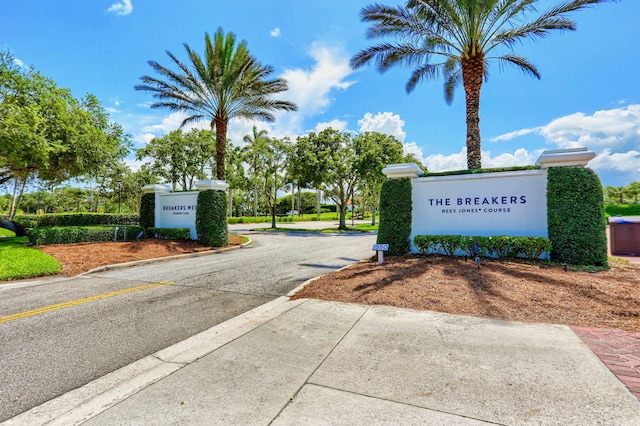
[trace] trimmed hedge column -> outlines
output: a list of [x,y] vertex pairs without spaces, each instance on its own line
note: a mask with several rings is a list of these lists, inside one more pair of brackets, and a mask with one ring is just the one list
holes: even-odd
[[389,244],[389,254],[394,255],[403,255],[409,252],[410,248],[410,240],[412,217],[412,188],[410,178],[402,178],[400,179],[393,179],[385,181],[381,189],[380,204],[380,220],[377,239],[377,243],[382,244]]
[[196,232],[199,240],[202,244],[214,247],[223,247],[228,245],[227,206],[226,192],[219,190],[206,190],[200,192],[197,199],[196,220]]
[[590,169],[579,167],[553,167],[548,170],[547,200],[548,214],[548,234],[553,246],[551,256],[552,260],[564,263],[579,265],[607,266],[607,240],[606,236],[602,186],[599,177]]
[[140,215],[140,226],[147,230],[147,229],[155,227],[155,193],[144,193],[141,198]]

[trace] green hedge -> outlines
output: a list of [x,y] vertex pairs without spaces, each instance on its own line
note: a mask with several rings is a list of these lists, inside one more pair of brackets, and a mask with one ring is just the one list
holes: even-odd
[[549,239],[541,237],[513,236],[493,236],[489,237],[479,236],[445,235],[417,235],[414,239],[414,245],[424,254],[441,253],[452,257],[459,249],[463,255],[471,256],[474,242],[478,247],[479,255],[501,259],[514,258],[523,258],[537,260],[545,253],[549,254],[552,250],[552,245]]
[[152,227],[147,229],[147,236],[159,239],[184,240],[190,239],[190,228],[160,228]]
[[620,215],[623,216],[640,216],[640,204],[623,204],[621,205],[607,205],[603,208],[605,208],[605,213],[609,216],[616,216]]
[[139,225],[146,229],[153,228],[155,225],[155,193],[144,193],[141,198]]
[[227,210],[227,201],[225,192],[217,190],[207,190],[199,193],[197,198],[196,221],[196,230],[199,242],[212,247],[223,247],[228,245],[228,233],[227,218],[226,214]]
[[380,215],[380,220],[377,239],[377,243],[382,244],[389,244],[389,249],[388,253],[392,255],[403,255],[410,251],[410,240],[412,216],[412,193],[411,182],[409,178],[400,179],[386,180],[383,185],[381,190]]
[[126,241],[134,240],[139,233],[143,232],[143,228],[139,226],[126,226],[114,227],[100,226],[82,227],[75,226],[71,227],[46,227],[31,229],[28,235],[29,241],[34,245],[63,244],[70,244],[84,242],[101,242],[114,241],[114,236],[117,241],[125,241],[125,232],[126,234]]
[[14,221],[19,224],[24,224],[25,227],[30,228],[55,227],[78,226],[97,226],[106,225],[110,226],[131,225],[139,225],[140,220],[139,215],[133,214],[112,214],[90,213],[67,213],[63,214],[24,215],[14,217]]
[[596,174],[590,169],[578,167],[569,167],[565,168],[550,168],[548,172],[547,195],[548,219],[548,234],[553,246],[551,257],[553,261],[577,265],[607,266],[607,241],[604,220],[603,191],[600,180]]

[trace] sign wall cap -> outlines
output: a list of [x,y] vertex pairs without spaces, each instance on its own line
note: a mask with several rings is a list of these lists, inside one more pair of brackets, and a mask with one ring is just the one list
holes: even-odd
[[407,177],[412,178],[416,178],[423,175],[424,173],[418,165],[414,163],[403,163],[399,164],[391,164],[382,170],[383,174],[388,178],[393,179],[405,178]]
[[144,193],[166,193],[170,192],[170,187],[167,185],[153,184],[149,184],[151,185],[146,185],[142,187],[143,194]]
[[220,190],[224,191],[229,188],[229,184],[224,181],[220,180],[201,180],[196,183],[196,188],[201,191],[208,190]]
[[543,152],[536,162],[535,165],[543,168],[558,167],[568,167],[585,166],[591,159],[595,158],[596,154],[585,147],[578,148],[554,150],[548,150]]

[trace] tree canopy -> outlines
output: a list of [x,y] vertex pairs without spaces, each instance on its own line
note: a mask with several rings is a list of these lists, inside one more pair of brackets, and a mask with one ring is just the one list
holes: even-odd
[[18,66],[10,52],[0,52],[0,184],[13,180],[21,192],[29,179],[38,179],[49,184],[57,184],[78,176],[90,174],[126,156],[130,147],[129,135],[125,135],[121,126],[109,121],[109,117],[95,96],[88,94],[81,99],[74,98],[68,89],[59,88],[56,83],[33,69]]

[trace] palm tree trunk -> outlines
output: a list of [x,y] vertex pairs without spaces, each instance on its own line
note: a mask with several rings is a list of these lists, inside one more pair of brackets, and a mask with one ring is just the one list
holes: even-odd
[[484,56],[477,56],[462,61],[462,68],[466,105],[466,118],[467,134],[466,138],[467,156],[467,163],[468,169],[477,169],[481,168],[481,140],[479,123],[480,121],[479,111],[480,103],[480,95],[484,73]]
[[215,120],[216,148],[216,178],[219,180],[225,180],[226,176],[225,161],[227,141],[227,120],[224,118],[216,117]]

